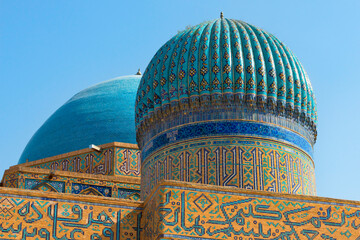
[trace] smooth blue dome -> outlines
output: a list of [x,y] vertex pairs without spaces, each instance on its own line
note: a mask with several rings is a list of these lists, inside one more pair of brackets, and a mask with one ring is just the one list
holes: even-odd
[[49,118],[37,131],[28,143],[19,160],[19,164],[27,162],[25,160],[32,161],[65,153],[86,148],[91,144],[99,145],[116,141],[121,142],[136,144],[134,117],[135,99],[136,93],[141,77],[140,75],[130,75],[106,81],[86,89],[75,95],[55,112]]

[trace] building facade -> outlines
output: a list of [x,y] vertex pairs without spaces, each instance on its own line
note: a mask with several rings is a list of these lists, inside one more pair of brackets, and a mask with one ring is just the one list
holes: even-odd
[[157,51],[144,73],[110,80],[79,92],[55,112],[32,137],[17,164],[5,172],[0,190],[0,239],[125,239],[233,239],[237,240],[276,239],[360,239],[360,202],[316,197],[313,151],[316,140],[317,113],[315,95],[305,70],[294,54],[272,34],[244,22],[225,18],[221,15],[219,19],[202,23],[178,33]]

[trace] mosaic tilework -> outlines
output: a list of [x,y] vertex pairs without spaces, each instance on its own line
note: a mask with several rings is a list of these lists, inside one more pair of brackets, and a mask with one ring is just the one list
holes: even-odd
[[[269,111],[257,111],[249,108],[245,103],[241,105],[229,106],[225,108],[219,108],[218,106],[193,108],[179,112],[172,113],[152,123],[152,127],[147,130],[137,132],[137,136],[139,147],[142,150],[146,144],[155,137],[167,131],[188,125],[193,124],[194,126],[203,124],[205,122],[211,123],[212,122],[219,122],[219,124],[240,125],[238,128],[243,128],[252,123],[262,124],[266,128],[278,128],[275,133],[281,140],[283,137],[281,132],[291,132],[289,138],[296,141],[292,144],[301,144],[297,146],[304,145],[303,140],[297,140],[299,136],[294,138],[293,134],[296,133],[309,142],[312,147],[315,143],[314,136],[309,129],[303,126],[296,121],[288,119],[282,116],[273,116]],[[254,130],[262,134],[267,134],[260,130]],[[253,124],[252,127],[256,127]]]
[[311,195],[315,195],[315,187],[314,166],[311,158],[306,155],[298,149],[278,142],[262,139],[233,137],[229,137],[209,138],[179,142],[171,146],[161,149],[145,160],[142,171],[141,188],[142,199],[144,200],[159,182],[165,179],[225,186],[232,186],[240,188],[297,194]]
[[[15,188],[44,191],[47,192],[52,192],[67,193],[89,195],[94,195],[108,197],[121,198],[133,200],[138,200],[140,196],[140,184],[136,184],[128,182],[112,182],[111,180],[93,179],[82,178],[81,176],[75,177],[62,176],[56,173],[50,181],[48,178],[48,174],[30,173],[25,173],[21,172],[14,174],[5,174],[4,181],[6,187],[13,186],[11,187]],[[18,185],[12,186],[13,179],[8,183],[9,176],[17,176],[17,181]],[[121,194],[121,190],[132,194],[125,195]]]
[[38,190],[48,192],[46,191],[63,193],[65,192],[65,182],[63,181],[54,181],[35,179],[25,179],[25,189],[36,190]]
[[46,169],[66,171],[94,174],[107,175],[111,175],[113,174],[114,148],[110,148],[100,152],[92,151],[94,152],[84,154],[76,155],[39,164],[32,165],[31,167]]
[[77,183],[72,183],[72,187],[71,192],[73,194],[80,194],[91,195],[100,196],[111,197],[112,195],[112,188],[110,187],[98,186],[85,184]]
[[301,196],[278,194],[274,193],[270,195],[263,192],[250,191],[196,184],[185,184],[181,182],[174,182],[168,181],[159,186],[152,195],[144,208],[141,223],[143,240],[164,239],[221,239],[246,240],[264,239],[280,240],[301,239],[314,240],[333,239],[360,240],[360,202],[345,202],[340,200]]
[[65,199],[58,199],[52,195],[53,198],[21,196],[22,195],[12,195],[3,190],[0,189],[0,239],[20,239],[35,240],[44,239],[48,240],[53,239],[65,240],[69,239],[87,239],[91,240],[100,239],[123,240],[139,240],[140,227],[138,223],[141,216],[140,204],[130,204],[122,203],[114,204],[114,200],[111,204],[69,200]]
[[140,176],[140,166],[141,164],[139,158],[140,160],[140,153],[138,149],[118,148],[115,149],[116,153],[116,164],[115,175],[136,176]]
[[126,189],[118,189],[118,198],[134,200],[136,201],[140,200],[140,190]]
[[194,138],[216,136],[226,135],[255,136],[253,137],[269,138],[291,144],[303,150],[312,157],[313,149],[310,143],[301,135],[287,129],[270,124],[263,123],[252,121],[239,121],[229,120],[227,121],[212,121],[200,122],[182,126],[166,131],[158,135],[153,139],[146,143],[141,152],[143,161],[144,161],[148,155],[160,148],[169,144],[188,139]]
[[12,173],[10,174],[4,174],[3,179],[4,183],[4,187],[14,188],[18,188],[18,185],[19,173]]
[[28,164],[29,167],[73,172],[94,174],[99,175],[108,175],[129,176],[140,177],[140,154],[138,149],[123,147],[113,147],[102,150],[102,152],[93,151],[89,153],[80,154],[76,154],[62,158],[39,163],[33,162]]
[[258,111],[267,111],[272,115],[285,117],[296,121],[300,124],[309,128],[316,139],[316,131],[317,113],[315,96],[308,76],[300,62],[288,48],[274,36],[256,27],[241,21],[223,18],[205,22],[178,33],[159,49],[148,65],[141,80],[136,98],[135,114],[137,133],[145,131],[151,131],[153,124],[171,114],[194,108],[205,108],[212,106],[224,109],[231,105],[240,105],[244,103],[249,107]]

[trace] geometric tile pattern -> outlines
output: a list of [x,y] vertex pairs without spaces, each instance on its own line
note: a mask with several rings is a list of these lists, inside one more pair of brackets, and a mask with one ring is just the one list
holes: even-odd
[[4,199],[0,199],[0,220],[8,220],[12,218],[13,216],[13,214],[11,213],[15,212],[11,210],[16,206],[12,203],[12,202],[5,198]]
[[77,183],[72,183],[72,189],[71,193],[74,194],[94,195],[97,196],[111,197],[112,195],[112,189],[111,187],[107,187],[94,185]]
[[[21,172],[16,174],[6,174],[4,177],[4,183],[6,187],[10,187],[7,182],[8,176],[13,175],[18,176],[17,182],[20,183],[14,188],[26,189],[30,189],[42,191],[46,191],[64,193],[82,194],[89,195],[95,195],[108,197],[121,198],[126,198],[128,199],[139,200],[140,185],[131,183],[123,182],[125,183],[119,182],[105,181],[93,179],[88,179],[80,177],[68,177],[54,174],[56,175],[50,180],[47,174],[27,173],[23,173]],[[133,196],[120,194],[121,191],[128,191],[137,194]],[[14,179],[9,179],[12,181]]]
[[63,193],[65,192],[65,182],[59,181],[52,181],[35,179],[25,179],[25,189],[39,190],[43,191],[47,191]]
[[137,207],[118,204],[106,204],[50,198],[19,196],[0,193],[0,239],[18,239],[37,240],[44,239],[48,240],[53,239],[101,239],[124,240],[140,240],[140,224],[141,209]]
[[18,188],[18,185],[19,173],[14,173],[12,174],[6,174],[3,176],[4,184],[5,187],[14,188]]
[[126,189],[118,189],[118,198],[125,199],[136,200],[136,201],[140,200],[140,190]]
[[220,120],[214,121],[205,121],[189,124],[185,124],[175,128],[172,128],[159,134],[154,137],[151,134],[148,136],[153,138],[147,142],[141,150],[141,154],[143,161],[153,152],[164,146],[188,139],[213,136],[243,136],[248,137],[250,136],[264,138],[270,138],[290,144],[301,149],[311,156],[313,155],[313,148],[310,142],[303,135],[285,128],[277,126],[273,124],[267,124],[262,122],[252,121],[248,121],[228,120],[224,121]]
[[303,152],[294,147],[271,140],[265,139],[238,137],[229,136],[227,137],[213,137],[203,138],[180,142],[170,146],[162,148],[144,160],[143,164],[141,182],[141,196],[143,201],[157,185],[161,180],[173,180],[207,184],[222,186],[229,186],[246,189],[261,190],[273,192],[309,195],[316,195],[315,183],[314,165],[311,158]]
[[145,240],[160,239],[242,239],[252,240],[259,239],[309,239],[341,239],[346,240],[351,239],[356,240],[360,239],[360,202],[343,203],[338,200],[303,196],[277,194],[267,195],[262,192],[247,192],[243,190],[231,189],[226,189],[222,187],[208,186],[197,184],[185,184],[181,182],[165,182],[152,194],[143,211],[141,226],[143,230],[141,239]]

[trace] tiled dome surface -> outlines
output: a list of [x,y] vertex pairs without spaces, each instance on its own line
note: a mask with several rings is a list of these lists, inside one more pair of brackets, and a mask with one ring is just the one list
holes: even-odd
[[172,112],[178,112],[188,108],[199,108],[211,105],[220,107],[234,104],[245,106],[256,111],[268,112],[274,115],[292,119],[309,129],[316,138],[316,124],[317,120],[316,103],[311,84],[305,71],[300,62],[286,46],[272,35],[256,27],[241,21],[223,18],[203,23],[180,32],[159,49],[149,64],[141,80],[136,99],[136,111],[135,115],[137,131],[144,126],[148,126]]
[[135,75],[131,75],[109,80],[84,90],[75,95],[55,112],[49,118],[37,131],[28,143],[19,160],[19,164],[27,161],[32,161],[68,152],[86,148],[91,144],[99,145],[116,141],[136,144],[135,134],[134,113],[135,96],[140,80],[141,76]]

